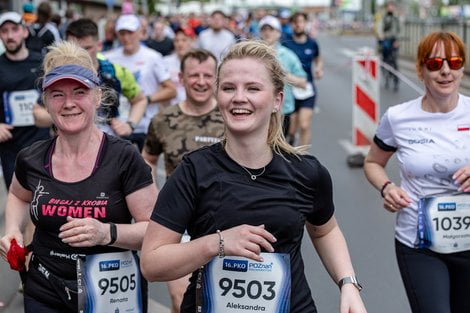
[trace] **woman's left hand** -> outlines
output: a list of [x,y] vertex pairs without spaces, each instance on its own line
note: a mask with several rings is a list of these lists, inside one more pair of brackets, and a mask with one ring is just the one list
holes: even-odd
[[465,166],[456,171],[452,177],[453,180],[454,178],[454,183],[458,185],[459,186],[458,191],[463,192],[470,192],[470,166]]
[[364,305],[358,290],[354,285],[350,284],[346,284],[341,288],[340,307],[340,313],[368,313]]
[[69,216],[66,223],[61,226],[59,236],[63,242],[73,247],[90,247],[100,245],[106,245],[110,240],[110,228],[109,224],[100,222],[96,219],[90,218],[73,218]]

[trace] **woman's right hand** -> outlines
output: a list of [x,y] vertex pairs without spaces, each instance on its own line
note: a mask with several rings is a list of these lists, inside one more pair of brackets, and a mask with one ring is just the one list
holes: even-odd
[[255,226],[247,225],[241,225],[222,231],[221,234],[224,240],[224,251],[226,255],[246,257],[262,263],[263,259],[260,255],[262,249],[269,252],[274,252],[274,249],[271,244],[277,241],[277,240],[271,233],[266,230],[264,225]]
[[18,245],[22,247],[23,247],[23,235],[20,233],[9,233],[11,234],[7,234],[0,239],[0,254],[2,258],[6,261],[8,261],[6,257],[8,252],[10,248],[12,239],[15,239]]
[[402,188],[393,184],[388,184],[383,191],[384,199],[384,208],[389,211],[394,213],[405,207],[408,207],[412,200]]

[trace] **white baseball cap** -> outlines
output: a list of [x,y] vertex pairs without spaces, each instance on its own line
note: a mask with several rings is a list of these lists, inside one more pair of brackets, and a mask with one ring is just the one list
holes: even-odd
[[279,21],[276,17],[269,15],[267,15],[260,20],[259,24],[259,28],[260,30],[266,25],[270,26],[271,27],[276,30],[281,31],[281,25]]
[[23,20],[21,16],[16,12],[10,11],[11,12],[7,12],[0,15],[0,28],[4,23],[8,22],[11,22],[17,24],[23,24]]
[[131,14],[127,14],[125,15],[121,15],[118,19],[116,23],[115,30],[118,31],[123,30],[127,30],[133,32],[137,31],[140,27],[140,22],[139,18],[135,15]]

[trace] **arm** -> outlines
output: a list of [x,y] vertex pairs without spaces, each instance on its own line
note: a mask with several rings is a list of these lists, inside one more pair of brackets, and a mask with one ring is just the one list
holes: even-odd
[[24,246],[23,233],[29,220],[29,209],[32,198],[32,193],[28,190],[22,187],[14,175],[7,198],[5,216],[5,234],[0,241],[0,252],[2,257],[6,260],[6,254],[10,247],[10,243],[12,239],[15,239],[20,246]]
[[[129,210],[136,223],[126,224],[116,224],[117,228],[117,241],[111,246],[127,249],[137,250],[141,248],[142,242],[151,212],[154,206],[158,192],[155,184],[151,184],[126,196],[125,200],[128,206]],[[84,218],[82,219],[67,217],[67,223],[61,226],[59,236],[63,241],[73,247],[89,247],[99,245],[106,245],[111,241],[110,232],[110,225],[93,218]]]
[[36,103],[33,107],[33,114],[35,122],[36,127],[51,127],[53,124],[52,118],[44,107],[37,104]]
[[[144,277],[150,281],[165,281],[177,279],[191,273],[207,263],[219,253],[219,235],[216,233],[204,236],[186,243],[180,243],[181,235],[158,223],[150,221],[143,242],[141,258],[141,267]],[[224,249],[225,255],[240,256],[249,258],[259,261],[261,260],[260,253],[262,248],[270,252],[274,251],[270,243],[277,241],[270,233],[265,230],[263,225],[258,226],[242,225],[221,232],[221,235],[224,239]]]
[[161,102],[165,101],[170,100],[176,96],[176,88],[174,84],[171,80],[172,79],[168,79],[160,83],[160,90],[148,96],[151,103],[157,102]]
[[[380,191],[386,182],[391,181],[385,171],[385,167],[394,152],[392,151],[385,151],[379,148],[377,144],[373,142],[364,163],[364,173],[369,181],[376,189]],[[384,197],[384,208],[392,212],[395,212],[404,207],[408,206],[411,200],[404,190],[392,183],[387,185],[383,191]]]
[[302,65],[298,57],[292,51],[290,59],[291,58],[288,62],[289,66],[289,70],[287,73],[286,77],[288,82],[292,84],[294,87],[305,88],[307,84],[307,75],[303,69]]
[[[144,115],[147,107],[147,101],[145,97],[141,91],[138,95],[132,99],[129,99],[131,105],[128,120],[129,121],[134,122],[137,126]],[[129,124],[125,121],[120,120],[114,117],[111,122],[111,126],[114,132],[119,136],[128,136],[132,134],[133,130]]]
[[152,171],[152,176],[154,181],[157,185],[158,187],[157,174],[157,164],[159,156],[160,155],[153,155],[146,151],[145,147],[144,145],[144,149],[142,151],[142,156],[146,163],[151,167]]
[[[326,269],[336,284],[342,278],[355,275],[349,254],[346,242],[334,216],[328,222],[320,226],[315,226],[307,222],[306,227],[312,242]],[[341,289],[340,313],[350,313],[367,312],[356,287],[351,284],[344,284]]]
[[305,88],[307,83],[307,81],[305,78],[292,75],[293,74],[288,73],[286,76],[287,79],[289,83],[291,83],[293,86],[301,88]]
[[322,78],[324,73],[323,70],[323,61],[321,57],[322,56],[316,56],[318,57],[314,58],[312,65],[315,65],[313,66],[312,67],[312,74],[315,79],[320,79]]
[[0,143],[3,142],[5,142],[13,138],[11,131],[14,127],[10,125],[4,123],[0,123]]

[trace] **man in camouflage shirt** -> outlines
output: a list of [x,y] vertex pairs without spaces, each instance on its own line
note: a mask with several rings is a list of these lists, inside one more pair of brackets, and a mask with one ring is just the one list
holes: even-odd
[[199,49],[188,52],[182,59],[181,63],[180,80],[186,91],[187,99],[174,106],[167,107],[154,117],[150,123],[142,155],[151,166],[155,167],[160,154],[164,153],[166,176],[170,175],[181,161],[184,154],[204,146],[219,142],[223,134],[224,127],[222,118],[217,106],[214,91],[217,61],[211,53],[205,50]]
[[[218,109],[214,95],[217,61],[213,54],[202,49],[188,51],[182,58],[179,78],[186,91],[186,99],[175,105],[162,109],[151,121],[149,127],[142,154],[147,163],[153,168],[154,174],[157,161],[160,154],[164,153],[166,176],[170,176],[182,159],[185,154],[198,148],[219,142],[223,135],[224,126],[222,117]],[[172,313],[178,313],[184,293],[189,282],[189,275],[183,278],[168,283],[168,287],[172,301]]]

